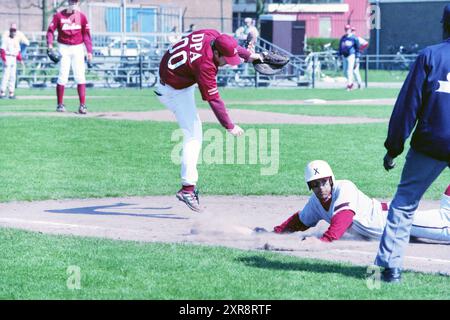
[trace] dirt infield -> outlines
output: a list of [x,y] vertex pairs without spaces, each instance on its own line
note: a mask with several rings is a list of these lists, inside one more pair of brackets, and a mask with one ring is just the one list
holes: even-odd
[[[324,116],[313,116],[286,114],[281,113],[257,111],[253,110],[230,109],[229,114],[236,123],[245,124],[341,124],[353,124],[374,123],[387,122],[389,119],[379,119],[364,117],[346,117]],[[0,116],[18,116],[71,117],[75,117],[98,118],[116,120],[151,121],[172,122],[176,121],[175,117],[171,111],[167,110],[159,110],[155,111],[135,112],[90,112],[86,115],[80,115],[76,113],[36,112],[31,113],[27,112],[1,112]],[[198,109],[199,115],[203,123],[217,123],[217,119],[212,111],[207,109]]]
[[341,100],[327,100],[319,99],[297,100],[266,100],[244,101],[232,101],[226,103],[232,105],[310,105],[314,104],[327,105],[359,105],[363,106],[372,105],[394,105],[396,100],[397,99],[386,98],[384,99],[363,99]]
[[[257,100],[235,101],[227,101],[227,104],[232,105],[301,105],[321,104],[336,105],[394,105],[396,99],[388,98],[384,98],[380,99],[361,99],[339,100],[310,99],[304,100]],[[17,100],[51,100],[55,99],[55,95],[30,95],[28,96],[23,96],[17,97]],[[111,98],[111,96],[90,96],[89,99],[98,99]],[[79,97],[75,95],[68,95],[63,98],[68,99],[79,99]]]
[[[269,250],[301,257],[317,258],[334,261],[344,261],[363,266],[372,265],[378,246],[378,241],[367,241],[350,234],[344,235],[343,239],[331,244],[309,243],[300,240],[304,236],[321,234],[327,227],[327,223],[321,223],[313,231],[286,235],[278,235],[271,233],[253,233],[252,228],[261,227],[270,230],[306,203],[306,197],[238,196],[209,196],[201,197],[202,213],[194,213],[172,196],[144,197],[72,200],[0,203],[0,226],[30,230],[53,234],[63,234],[149,242],[187,243],[222,246],[251,250]],[[428,272],[437,272],[450,275],[450,244],[410,243],[407,249],[404,264],[406,269]],[[436,201],[422,201],[420,209],[437,208],[440,204]]]

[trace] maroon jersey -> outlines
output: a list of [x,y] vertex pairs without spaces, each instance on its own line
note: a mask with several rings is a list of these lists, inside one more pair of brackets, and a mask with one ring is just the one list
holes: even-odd
[[[219,92],[217,86],[216,78],[218,70],[218,66],[214,62],[213,55],[212,43],[221,33],[215,30],[209,29],[205,29],[196,31],[183,38],[178,42],[171,46],[162,59],[159,70],[160,77],[163,82],[176,89],[184,89],[197,83],[199,87],[203,100],[208,101],[219,98]],[[239,55],[245,60],[248,60],[250,53],[246,50],[242,48],[238,48]]]
[[53,44],[55,30],[58,30],[58,37],[57,42],[68,45],[78,45],[84,43],[88,53],[92,53],[92,42],[90,34],[90,28],[86,17],[81,11],[75,11],[69,14],[66,10],[62,10],[54,15],[47,32],[47,44]]

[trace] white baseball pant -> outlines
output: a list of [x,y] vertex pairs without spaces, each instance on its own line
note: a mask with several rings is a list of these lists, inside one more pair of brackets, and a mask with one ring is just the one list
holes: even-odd
[[357,63],[353,71],[354,78],[355,78],[358,85],[362,85],[362,80],[360,72],[360,63]]
[[67,84],[71,66],[76,84],[86,84],[85,73],[85,63],[84,58],[85,54],[84,49],[84,44],[74,45],[67,45],[59,43],[58,46],[59,52],[61,56],[59,75],[57,82],[57,84],[64,86]]
[[5,93],[7,88],[8,88],[10,94],[14,93],[16,78],[16,73],[17,65],[16,56],[8,55],[6,57],[6,63],[3,63],[4,68],[3,69],[3,74],[1,86],[1,91]]
[[354,54],[352,54],[347,57],[344,57],[343,60],[343,66],[344,74],[347,79],[347,85],[351,85],[353,82],[353,74],[354,70],[355,62],[356,59]]
[[[415,212],[410,234],[413,238],[414,237],[432,240],[450,242],[450,211],[443,208],[439,209],[431,210],[419,210]],[[383,233],[384,229],[367,227],[355,220],[353,220],[352,229],[362,236],[374,239],[380,239]],[[382,211],[382,217],[384,221],[384,225],[386,225],[388,211]]]
[[179,125],[183,132],[183,146],[181,164],[181,179],[183,185],[196,185],[198,178],[197,164],[202,144],[202,124],[197,111],[195,100],[195,85],[189,87],[184,89],[177,90],[166,84],[158,84],[156,90],[160,102],[173,112]]

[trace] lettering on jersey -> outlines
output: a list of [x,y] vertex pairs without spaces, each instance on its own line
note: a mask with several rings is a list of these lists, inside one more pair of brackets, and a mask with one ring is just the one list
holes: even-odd
[[82,28],[81,25],[82,24],[78,24],[75,22],[73,22],[69,19],[61,19],[62,29],[62,30],[66,31],[67,30],[79,30]]
[[[176,53],[175,52],[186,47],[189,43],[189,37],[184,37],[180,41],[176,43],[168,50],[170,54],[174,54],[168,59],[168,68],[172,70],[177,68],[186,63],[187,59],[187,51],[183,50]],[[190,37],[192,43],[190,44],[189,48],[190,50],[189,55],[190,63],[194,62],[194,61],[203,56],[199,53],[203,47],[203,43],[204,35],[203,33],[199,34],[195,34]]]
[[347,40],[344,42],[344,46],[349,47],[353,46],[353,42],[351,40]]
[[[192,63],[196,60],[202,56],[199,52],[202,50],[203,44],[204,35],[203,33],[201,34],[195,34],[191,36],[192,43],[190,46],[190,62]],[[199,51],[198,52],[194,52],[193,50]]]
[[448,73],[447,76],[447,81],[437,81],[439,82],[439,86],[438,90],[435,91],[437,92],[450,93],[450,73]]

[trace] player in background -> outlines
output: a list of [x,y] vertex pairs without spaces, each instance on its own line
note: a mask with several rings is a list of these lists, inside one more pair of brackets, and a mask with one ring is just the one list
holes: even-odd
[[17,35],[17,27],[15,23],[11,24],[11,25],[9,30],[2,34],[2,42],[0,51],[0,55],[3,63],[3,75],[1,84],[0,95],[0,99],[6,98],[6,91],[8,88],[9,94],[9,99],[16,99],[15,92],[16,77],[17,65],[17,61],[20,61],[24,66],[24,63],[21,54],[21,50],[20,44],[23,39]]
[[423,195],[435,180],[450,167],[450,41],[450,3],[445,8],[441,21],[443,39],[441,43],[427,47],[421,51],[411,68],[399,94],[390,119],[387,137],[384,144],[387,151],[383,160],[384,168],[388,171],[395,167],[394,159],[403,152],[405,143],[411,134],[410,148],[407,154],[399,183],[390,207],[387,221],[375,261],[376,265],[383,268],[383,280],[387,282],[401,282],[402,260],[408,241],[413,221],[418,214],[416,210]]
[[[274,228],[274,233],[289,233],[299,231],[304,231],[315,226],[321,219],[326,221],[331,225],[319,240],[325,242],[330,242],[340,239],[346,231],[351,230],[364,237],[371,239],[380,239],[386,224],[389,204],[370,198],[358,189],[353,182],[346,180],[336,180],[332,170],[327,162],[320,160],[316,160],[309,163],[305,169],[305,180],[309,188],[314,194],[309,199],[303,210],[297,212],[280,225]],[[450,242],[450,184],[442,198],[440,210],[419,211],[415,215],[411,232],[411,236],[432,240]]]
[[359,64],[360,55],[359,42],[357,36],[356,38],[352,32],[352,29],[350,25],[345,25],[345,35],[341,37],[339,45],[338,56],[343,59],[343,66],[344,74],[347,79],[347,90],[350,91],[354,87],[353,80],[353,75],[354,69],[356,64]]
[[243,134],[244,130],[232,122],[228,114],[224,103],[219,94],[216,79],[219,67],[227,65],[237,65],[243,62],[251,62],[262,57],[258,54],[252,53],[238,45],[236,40],[232,37],[214,30],[205,29],[196,31],[183,38],[168,49],[161,61],[159,70],[160,80],[155,92],[161,102],[174,113],[178,123],[184,134],[181,169],[181,180],[182,186],[176,195],[179,200],[185,202],[188,207],[195,211],[200,211],[198,193],[196,186],[198,178],[197,165],[199,154],[202,144],[202,124],[197,111],[194,94],[197,83],[203,100],[207,101],[212,109],[221,125],[233,136],[239,136]]
[[[353,74],[358,86],[358,89],[362,89],[362,81],[360,71],[360,58],[355,64]],[[359,42],[359,50],[361,54],[367,49],[369,45],[368,41],[361,37],[356,35],[356,29],[357,28],[353,27],[351,29],[353,34],[356,36]]]
[[65,107],[63,102],[65,85],[67,84],[71,66],[76,81],[80,104],[78,112],[81,114],[87,114],[86,99],[85,58],[84,45],[86,48],[88,62],[92,61],[92,42],[90,32],[90,28],[86,16],[79,10],[79,0],[69,0],[69,7],[55,14],[48,28],[47,35],[47,43],[49,51],[53,49],[54,33],[56,29],[58,32],[58,49],[61,56],[60,66],[56,89],[57,99],[57,112],[65,112]]
[[[238,41],[238,45],[246,49],[247,49],[251,52],[255,52],[255,48],[258,40],[259,32],[254,24],[254,20],[247,16],[244,20],[244,25],[235,30],[235,37]],[[249,76],[249,64],[245,64],[239,67],[241,71],[244,76]],[[238,66],[237,66],[232,69],[238,69]]]
[[[15,23],[11,23],[10,28],[11,29],[15,29],[16,31],[15,37],[19,40],[20,46],[21,55],[22,59],[26,59],[26,54],[27,48],[30,44],[30,42],[28,38],[26,37],[24,33],[19,30],[18,31],[17,24]],[[9,35],[9,30],[7,30],[2,34],[2,38],[10,36]]]
[[259,33],[258,29],[254,26],[254,22],[252,18],[248,17],[247,16],[244,20],[244,25],[235,30],[235,37],[238,41],[238,45],[245,48],[250,48],[254,47],[256,42],[259,35]]

